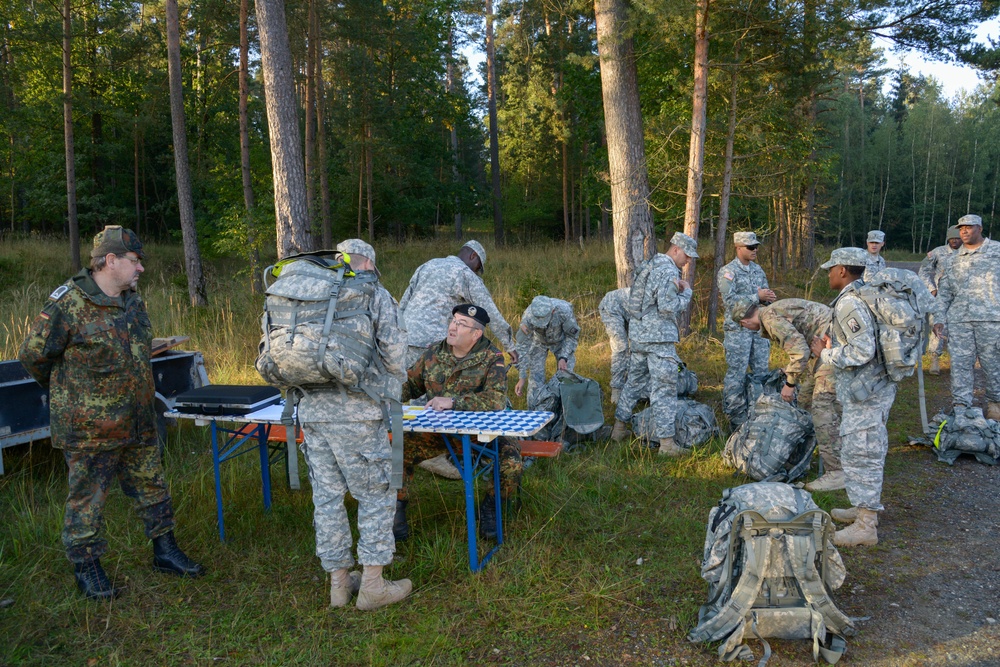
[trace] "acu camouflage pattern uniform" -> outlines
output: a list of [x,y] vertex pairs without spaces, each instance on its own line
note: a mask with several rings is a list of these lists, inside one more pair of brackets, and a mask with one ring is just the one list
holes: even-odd
[[629,332],[630,359],[626,384],[620,395],[615,414],[616,421],[627,423],[631,420],[633,409],[647,387],[653,421],[653,440],[674,437],[677,406],[677,384],[679,359],[674,346],[679,340],[676,316],[689,306],[693,293],[689,287],[679,294],[676,281],[681,279],[680,270],[669,255],[661,254],[656,260],[659,264],[648,277],[644,295],[631,294],[629,308],[632,315]]
[[[395,510],[395,495],[391,489],[391,448],[381,403],[359,391],[349,391],[335,384],[326,387],[312,388],[306,391],[298,406],[298,418],[305,432],[302,447],[308,466],[313,496],[317,554],[325,571],[330,572],[353,566],[352,536],[343,496],[348,490],[358,503],[358,560],[362,565],[383,566],[392,563],[395,546],[392,527]],[[381,396],[398,400],[405,375],[406,342],[404,332],[398,327],[396,302],[380,283],[376,283],[370,306],[375,342],[375,352],[384,370],[380,376],[373,363],[366,373],[365,383],[379,392]]]
[[566,359],[568,371],[573,371],[575,367],[575,355],[580,329],[575,318],[572,306],[569,302],[557,298],[545,297],[550,300],[554,310],[545,326],[536,326],[531,315],[531,304],[524,312],[516,337],[516,346],[518,358],[519,379],[528,379],[527,410],[533,410],[539,401],[539,394],[546,382],[545,365],[549,350],[558,359]]
[[862,279],[865,282],[870,282],[874,275],[886,267],[886,260],[880,255],[882,254],[873,255],[866,250],[866,261],[865,270]]
[[608,334],[611,352],[611,371],[610,388],[620,390],[625,386],[629,361],[629,353],[628,330],[630,317],[627,308],[627,304],[630,292],[629,288],[621,288],[608,292],[602,299],[599,305],[599,314]]
[[855,281],[843,288],[833,305],[832,337],[833,347],[822,351],[821,362],[833,366],[838,399],[843,407],[840,435],[842,440],[841,461],[845,476],[846,490],[851,504],[859,508],[875,511],[882,511],[881,496],[885,458],[888,448],[887,420],[898,386],[889,379],[883,364],[879,360],[874,316],[857,292],[863,281]]
[[411,366],[426,349],[445,338],[453,307],[466,303],[480,304],[490,316],[489,328],[498,339],[503,348],[509,352],[514,350],[514,342],[511,327],[500,313],[482,279],[457,256],[450,256],[430,260],[416,269],[400,302],[400,323],[407,333],[407,367]]
[[[507,371],[502,353],[485,338],[480,338],[465,357],[457,359],[446,340],[426,350],[408,371],[408,380],[403,389],[403,400],[423,396],[428,400],[441,396],[454,399],[453,411],[501,411],[507,408]],[[407,434],[404,452],[404,487],[397,493],[398,500],[408,500],[408,489],[416,464],[447,452],[441,434],[412,432]],[[519,487],[523,466],[519,447],[512,439],[499,438],[500,483],[500,499],[514,498]],[[487,490],[492,491],[492,474],[483,477]]]
[[[952,249],[948,243],[930,250],[921,262],[918,273],[923,282],[933,296],[937,296],[939,285],[949,258],[956,253],[958,249]],[[940,355],[944,350],[946,342],[932,331],[929,333],[928,352],[933,355]]]
[[758,308],[762,335],[774,341],[783,348],[790,358],[784,370],[787,382],[796,385],[804,396],[808,396],[808,386],[812,385],[810,408],[817,441],[826,472],[841,470],[841,447],[840,430],[842,409],[837,400],[833,367],[812,357],[809,344],[814,338],[829,335],[833,310],[828,306],[803,299],[783,299]]
[[954,405],[972,406],[974,380],[973,369],[977,357],[987,378],[985,395],[988,402],[1000,402],[1000,243],[984,238],[982,245],[975,249],[969,249],[964,244],[949,258],[939,283],[938,297],[946,326],[951,358],[951,387]]
[[770,354],[770,342],[758,333],[742,327],[732,319],[732,309],[739,297],[748,296],[759,302],[757,289],[768,289],[769,285],[763,269],[754,261],[745,266],[737,257],[717,271],[717,279],[721,298],[725,307],[724,330],[724,348],[727,367],[723,385],[723,411],[728,416],[732,415],[736,406],[741,405],[748,367],[751,373],[763,373],[768,370]]
[[175,526],[172,505],[164,475],[157,440],[154,381],[150,362],[152,337],[151,324],[143,301],[133,289],[116,298],[106,295],[94,280],[90,269],[84,269],[54,291],[32,324],[18,354],[23,367],[49,392],[51,440],[54,448],[62,449],[69,471],[62,541],[70,561],[79,564],[103,556],[108,546],[102,535],[104,505],[113,480],[117,477],[126,495],[132,498],[150,540],[171,532]]

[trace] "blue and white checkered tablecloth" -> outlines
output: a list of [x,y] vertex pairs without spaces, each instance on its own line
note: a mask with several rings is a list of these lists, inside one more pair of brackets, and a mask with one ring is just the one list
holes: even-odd
[[471,411],[435,411],[421,407],[405,406],[403,426],[404,431],[452,434],[476,436],[479,442],[488,442],[499,436],[516,437],[527,437],[533,435],[554,417],[554,413],[542,411],[526,411],[514,410],[483,412]]

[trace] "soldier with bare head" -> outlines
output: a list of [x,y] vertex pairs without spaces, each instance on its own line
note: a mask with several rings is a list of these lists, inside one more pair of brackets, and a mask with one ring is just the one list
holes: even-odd
[[99,561],[108,549],[103,534],[103,510],[107,495],[115,479],[132,499],[153,545],[153,565],[156,570],[189,577],[199,577],[205,570],[178,548],[173,532],[175,523],[171,498],[165,480],[157,436],[151,356],[152,326],[144,304],[136,290],[145,257],[142,245],[135,233],[118,225],[108,226],[94,237],[90,268],[85,268],[54,291],[31,326],[18,355],[26,370],[49,392],[50,422],[53,446],[62,450],[68,467],[68,487],[62,541],[74,569],[78,587],[90,599],[111,599],[122,591],[112,583]]

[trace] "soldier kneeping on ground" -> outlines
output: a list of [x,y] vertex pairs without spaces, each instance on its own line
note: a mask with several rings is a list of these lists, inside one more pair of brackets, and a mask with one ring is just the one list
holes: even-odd
[[557,370],[573,371],[575,367],[575,357],[580,329],[574,316],[572,304],[561,299],[540,295],[535,297],[524,313],[516,336],[517,344],[517,364],[519,371],[519,379],[515,388],[516,395],[522,396],[524,383],[528,381],[527,408],[532,411],[538,403],[539,392],[546,383],[545,364],[549,351],[557,358]]
[[193,578],[204,574],[204,567],[190,559],[177,545],[173,532],[175,524],[172,503],[164,476],[156,429],[155,390],[151,364],[152,327],[144,303],[136,291],[145,257],[141,243],[133,231],[110,225],[94,237],[90,265],[56,289],[32,324],[18,354],[23,367],[49,392],[50,422],[53,446],[62,450],[68,467],[68,489],[62,538],[69,560],[73,563],[78,588],[90,599],[111,599],[122,591],[111,582],[99,561],[108,548],[102,535],[104,505],[110,488],[116,477],[126,495],[132,498],[153,544],[153,567],[160,571]]

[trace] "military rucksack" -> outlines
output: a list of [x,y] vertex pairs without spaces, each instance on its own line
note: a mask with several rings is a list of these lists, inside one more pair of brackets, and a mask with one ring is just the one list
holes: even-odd
[[701,573],[709,586],[708,602],[700,608],[698,625],[687,635],[691,642],[722,642],[717,651],[723,660],[753,659],[753,654],[743,640],[754,635],[764,643],[765,651],[761,665],[765,664],[772,651],[765,638],[798,639],[812,640],[814,661],[821,657],[833,665],[846,649],[845,636],[853,635],[852,621],[838,609],[829,595],[845,581],[846,573],[842,560],[832,542],[834,530],[830,517],[814,503],[809,493],[782,483],[755,483],[725,490],[718,505],[709,512]]
[[663,267],[672,262],[666,254],[657,254],[641,263],[636,267],[635,274],[626,305],[631,320],[639,319],[652,310],[657,306],[653,301],[654,294],[649,293],[648,284],[651,277],[656,270]]
[[[711,438],[720,434],[715,412],[707,405],[691,399],[678,397],[675,418],[675,444],[689,449],[708,442]],[[652,408],[648,407],[632,416],[632,429],[634,434],[658,446],[658,441],[654,442],[654,436],[655,426],[653,420]]]
[[970,454],[983,463],[995,466],[1000,460],[1000,422],[985,418],[980,407],[957,407],[954,413],[938,413],[930,423],[930,433],[934,434],[933,439],[927,439],[923,442],[932,446],[938,459],[951,465],[961,454]]
[[750,373],[745,376],[743,385],[737,392],[723,396],[723,411],[728,418],[732,427],[737,427],[747,421],[750,415],[752,407],[760,396],[766,393],[771,394],[780,392],[785,380],[784,372],[779,368],[761,373]]
[[677,397],[688,397],[692,396],[697,392],[698,386],[698,380],[696,374],[686,366],[685,362],[678,362],[678,375],[676,389]]
[[602,401],[602,392],[599,384],[593,380],[569,371],[559,371],[540,389],[534,410],[553,412],[557,416],[533,437],[543,440],[560,440],[570,445],[597,437],[599,430],[605,425]]
[[857,290],[857,294],[865,301],[873,315],[876,323],[879,355],[891,380],[897,382],[913,374],[923,354],[924,314],[921,309],[917,295],[917,289],[925,288],[917,274],[905,269],[884,268]]
[[801,476],[808,470],[815,445],[815,435],[810,413],[782,399],[780,394],[765,393],[758,398],[751,411],[750,418],[731,434],[726,443],[723,455],[724,462],[756,480],[763,481],[793,481]]

